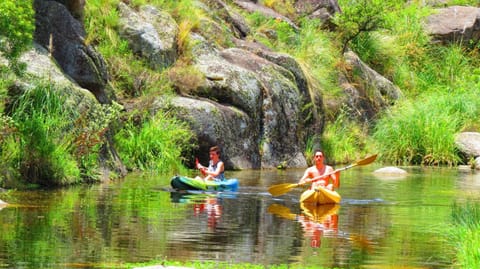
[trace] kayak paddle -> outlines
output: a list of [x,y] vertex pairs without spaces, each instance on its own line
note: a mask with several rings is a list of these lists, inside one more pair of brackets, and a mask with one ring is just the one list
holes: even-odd
[[313,182],[329,176],[341,171],[357,166],[362,165],[366,165],[371,163],[376,159],[377,155],[378,154],[374,154],[364,159],[358,161],[347,166],[343,168],[338,169],[330,173],[320,176],[316,177],[311,180],[301,183],[284,183],[276,185],[271,186],[268,190],[271,195],[273,196],[277,196],[282,195],[292,190],[293,188],[305,185],[305,184]]

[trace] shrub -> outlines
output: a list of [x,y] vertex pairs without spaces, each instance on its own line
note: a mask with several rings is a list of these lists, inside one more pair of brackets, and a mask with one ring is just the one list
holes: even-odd
[[6,58],[10,60],[10,65],[14,71],[21,72],[21,68],[18,64],[17,60],[23,51],[31,45],[33,36],[34,26],[34,12],[31,0],[18,1],[14,0],[4,0],[0,2],[0,26],[0,52],[3,53]]

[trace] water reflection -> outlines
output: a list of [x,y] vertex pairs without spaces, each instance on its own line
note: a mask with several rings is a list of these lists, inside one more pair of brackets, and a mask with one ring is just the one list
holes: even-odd
[[341,205],[337,204],[326,204],[317,206],[311,204],[301,203],[302,213],[298,214],[291,213],[291,210],[285,206],[277,204],[273,204],[269,206],[268,211],[270,213],[281,217],[287,219],[295,221],[301,224],[304,233],[304,237],[308,239],[312,248],[319,248],[321,245],[322,236],[336,236],[338,233],[338,211]]
[[300,205],[299,198],[303,189],[298,188],[282,196],[272,197],[266,190],[274,184],[297,182],[304,170],[253,170],[229,172],[229,176],[240,179],[240,189],[234,193],[180,193],[169,190],[171,177],[145,174],[131,175],[123,181],[104,185],[79,186],[57,190],[13,191],[0,197],[11,204],[0,211],[0,268],[72,268],[63,264],[96,264],[100,267],[119,268],[109,263],[147,262],[156,259],[188,261],[206,260],[210,261],[245,262],[267,265],[284,264],[313,268],[390,268],[394,265],[400,268],[451,268],[452,248],[444,243],[441,226],[450,221],[452,203],[467,196],[478,196],[480,190],[478,177],[453,170],[409,170],[409,176],[401,180],[388,180],[372,175],[373,167],[344,171],[342,177],[343,181],[339,192],[343,198],[340,205],[310,208]]
[[[192,205],[193,215],[195,217],[207,216],[207,225],[211,230],[215,230],[218,222],[221,217],[222,213],[222,206],[217,196],[221,196],[222,194],[205,193],[177,192],[171,192],[171,198],[172,202],[177,203],[184,203]],[[234,194],[229,194],[228,197],[234,197]]]

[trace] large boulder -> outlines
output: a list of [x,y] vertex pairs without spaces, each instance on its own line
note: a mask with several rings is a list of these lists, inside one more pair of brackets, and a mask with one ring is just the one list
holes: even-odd
[[86,33],[81,22],[75,19],[69,11],[66,6],[57,2],[37,0],[34,2],[36,25],[34,35],[34,40],[51,52],[53,56],[60,66],[65,74],[69,76],[82,87],[92,92],[100,103],[109,103],[110,101],[105,91],[105,87],[108,79],[106,65],[102,57],[96,52],[92,46],[85,44]]
[[172,65],[177,60],[177,42],[178,26],[172,17],[168,13],[163,12],[152,6],[148,5],[141,6],[138,12],[132,9],[122,2],[119,2],[118,7],[120,17],[119,22],[119,34],[127,40],[133,52],[144,58],[149,64],[152,69],[161,70]]
[[472,158],[475,158],[480,157],[480,133],[476,132],[462,132],[457,135],[455,139],[455,143],[459,151],[465,156],[465,160],[467,161]]
[[461,42],[468,44],[472,41],[476,43],[480,38],[480,8],[464,6],[452,6],[450,7],[437,9],[436,13],[429,16],[427,20],[426,30],[432,35],[434,42],[448,43]]
[[191,37],[195,45],[192,50],[193,60],[193,65],[205,78],[204,82],[180,98],[173,98],[169,103],[177,108],[177,116],[189,122],[196,134],[200,145],[199,157],[205,161],[209,158],[204,152],[208,152],[208,148],[213,145],[220,145],[223,149],[223,158],[227,168],[270,168],[284,162],[290,167],[306,167],[306,161],[303,155],[305,136],[304,124],[301,109],[305,101],[298,87],[294,74],[285,68],[246,50],[235,48],[220,50],[209,45],[203,37],[195,34]]
[[361,121],[366,122],[375,117],[377,113],[394,104],[402,95],[401,90],[390,81],[364,63],[355,53],[350,51],[344,54],[345,60],[348,66],[345,73],[340,76],[340,85],[343,89],[345,94],[345,99],[340,101],[349,106],[351,113],[351,117]]

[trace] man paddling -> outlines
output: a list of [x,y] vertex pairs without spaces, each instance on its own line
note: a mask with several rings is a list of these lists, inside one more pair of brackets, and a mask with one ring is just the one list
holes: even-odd
[[[300,179],[299,184],[305,183],[313,180],[310,189],[313,190],[319,188],[317,187],[322,187],[333,191],[334,189],[339,187],[340,171],[335,173],[333,167],[324,164],[324,157],[323,152],[319,150],[315,150],[314,159],[314,165],[306,169],[306,170],[302,178]],[[330,175],[322,178],[322,176],[327,174],[331,174]]]

